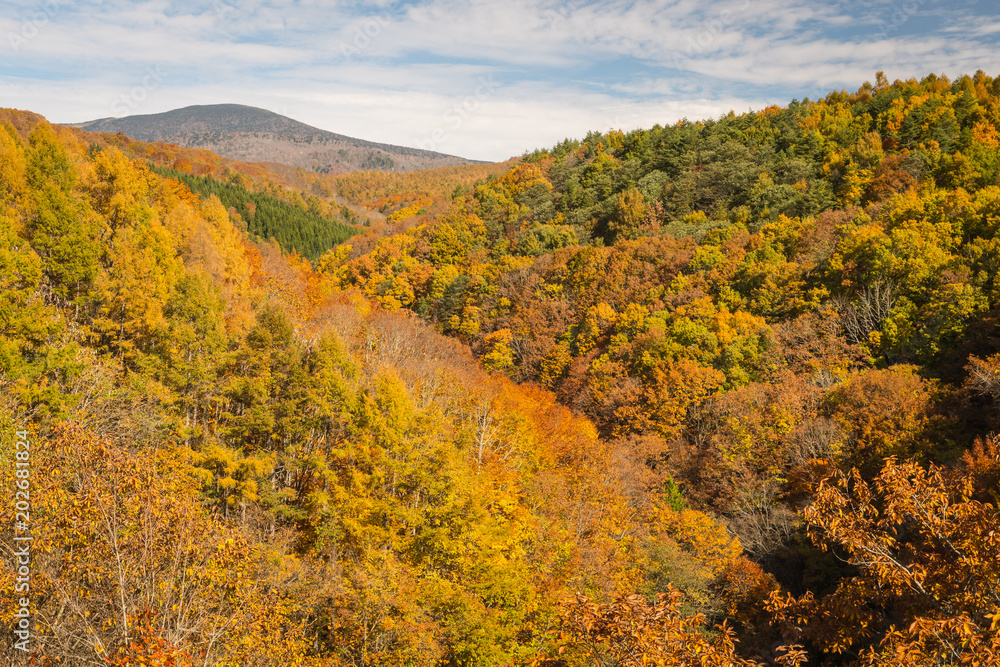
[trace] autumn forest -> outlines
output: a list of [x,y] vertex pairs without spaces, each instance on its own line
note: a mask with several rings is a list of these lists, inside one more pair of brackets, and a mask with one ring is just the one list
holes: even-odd
[[[695,666],[820,665],[857,666],[1000,666],[1000,149],[1000,78],[975,75],[888,81],[881,72],[859,88],[750,112],[631,131],[594,132],[505,161],[399,173],[329,174],[228,160],[205,151],[58,126],[31,112],[0,109],[0,477],[9,496],[0,541],[0,652],[7,664],[87,666]],[[14,647],[19,601],[15,489],[30,489],[30,657]]]

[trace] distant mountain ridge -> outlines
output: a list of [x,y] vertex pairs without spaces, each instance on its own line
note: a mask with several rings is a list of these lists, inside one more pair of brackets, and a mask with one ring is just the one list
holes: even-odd
[[224,157],[245,162],[276,162],[324,173],[336,174],[365,170],[396,172],[480,163],[476,161],[426,150],[372,142],[319,129],[271,111],[237,104],[191,106],[163,113],[99,119],[71,125],[92,132],[120,133],[140,141],[173,143],[181,146],[206,149]]

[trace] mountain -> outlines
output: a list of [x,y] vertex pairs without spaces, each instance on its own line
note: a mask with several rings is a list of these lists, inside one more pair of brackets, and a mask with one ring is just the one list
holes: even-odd
[[206,149],[228,158],[248,162],[276,162],[332,174],[366,170],[397,172],[478,163],[463,158],[425,150],[366,141],[319,129],[267,110],[236,104],[190,106],[164,113],[100,119],[72,125],[93,132],[121,133],[140,141],[174,143],[182,146]]

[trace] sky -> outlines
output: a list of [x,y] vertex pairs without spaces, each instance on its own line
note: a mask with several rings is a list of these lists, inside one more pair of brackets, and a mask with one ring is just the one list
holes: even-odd
[[240,103],[267,109],[326,130],[373,141],[424,148],[474,159],[501,160],[595,131],[627,130],[707,118],[822,96],[832,90],[855,90],[882,69],[890,80],[935,74],[953,77],[978,71],[1000,76],[1000,4],[993,0],[637,0],[623,1],[425,0],[358,3],[311,0],[209,0],[126,2],[119,0],[55,0],[0,2],[0,106],[35,111],[56,124],[160,112],[195,104]]

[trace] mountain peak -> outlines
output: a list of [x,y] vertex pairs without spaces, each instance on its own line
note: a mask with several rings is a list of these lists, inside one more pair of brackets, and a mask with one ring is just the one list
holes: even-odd
[[236,104],[192,105],[163,113],[99,119],[73,125],[86,131],[120,133],[140,141],[172,143],[188,147],[203,148],[231,159],[250,162],[276,162],[326,173],[343,173],[362,170],[392,171],[396,172],[477,163],[472,160],[430,151],[367,141],[316,128],[283,115],[261,108]]

